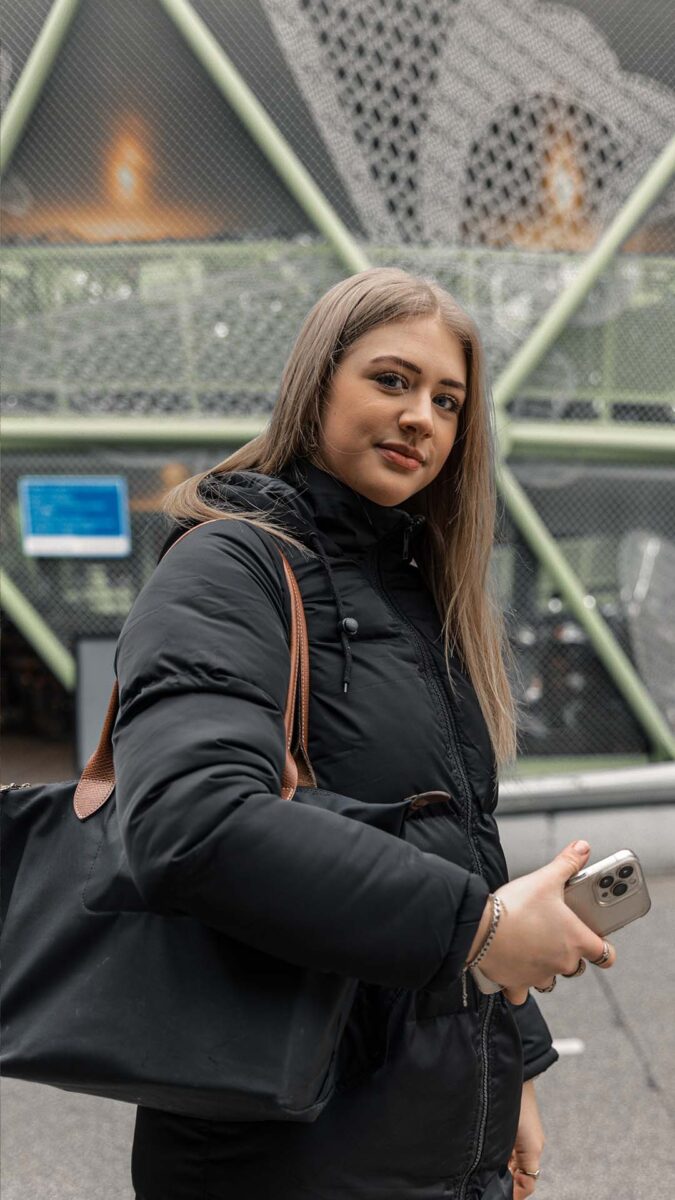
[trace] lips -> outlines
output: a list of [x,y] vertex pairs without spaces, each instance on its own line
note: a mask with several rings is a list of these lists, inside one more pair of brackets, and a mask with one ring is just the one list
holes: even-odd
[[421,466],[421,457],[419,453],[408,447],[396,446],[381,444],[376,447],[385,458],[389,461],[408,470],[415,470]]

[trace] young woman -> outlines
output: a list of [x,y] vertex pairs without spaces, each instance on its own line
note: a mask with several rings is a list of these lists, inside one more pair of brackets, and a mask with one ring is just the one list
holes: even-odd
[[[117,664],[121,706],[114,741],[121,825],[132,872],[152,906],[187,912],[238,939],[295,963],[361,980],[340,1050],[339,1085],[316,1122],[210,1122],[138,1109],[132,1168],[137,1200],[484,1200],[533,1194],[544,1140],[532,1080],[558,1057],[529,988],[551,989],[556,973],[579,974],[586,958],[611,966],[615,952],[576,919],[563,902],[563,882],[587,861],[588,845],[577,842],[536,873],[509,883],[495,821],[497,764],[515,751],[513,710],[503,661],[501,623],[489,596],[488,577],[494,522],[493,461],[482,349],[473,323],[439,286],[392,269],[372,269],[339,283],[310,312],[288,361],[275,411],[265,432],[210,471],[177,486],[168,500],[176,540],[182,529],[220,515],[171,549],[139,597],[120,637]],[[349,818],[280,800],[284,743],[283,712],[288,680],[289,607],[276,538],[290,560],[302,591],[310,642],[309,751],[320,788],[367,803],[385,804],[415,796],[403,841],[373,828],[357,841]],[[487,943],[479,966],[506,991],[483,996],[465,969]]]

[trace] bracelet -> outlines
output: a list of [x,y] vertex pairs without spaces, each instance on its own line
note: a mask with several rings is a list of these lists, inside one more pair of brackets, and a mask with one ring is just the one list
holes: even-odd
[[486,939],[483,944],[478,953],[471,961],[466,964],[468,968],[476,966],[483,958],[492,944],[502,912],[502,903],[500,897],[495,894],[490,893],[489,898],[492,903],[492,913],[490,927]]

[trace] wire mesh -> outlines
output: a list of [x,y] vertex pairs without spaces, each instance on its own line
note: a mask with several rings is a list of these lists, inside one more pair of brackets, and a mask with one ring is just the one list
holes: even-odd
[[[160,448],[162,416],[268,416],[276,397],[281,369],[301,320],[314,301],[346,272],[335,253],[318,235],[312,218],[195,57],[159,0],[82,0],[9,165],[0,198],[5,246],[1,287],[4,415],[35,416],[39,434],[48,437],[50,417],[157,415],[158,450],[8,453],[2,483],[9,573],[58,635],[69,646],[77,633],[114,633],[153,562],[159,538],[158,500],[170,471],[190,471],[220,458],[219,448],[176,453]],[[670,137],[675,126],[675,27],[662,0],[632,5],[603,0],[551,4],[533,0],[235,0],[192,0],[197,13],[372,263],[393,264],[437,278],[470,310],[482,331],[493,381],[570,282]],[[513,419],[672,426],[675,414],[675,186],[671,181],[507,408]],[[671,724],[674,698],[664,675],[672,643],[666,602],[675,534],[666,468],[537,464],[515,463],[518,477]],[[495,563],[517,653],[525,753],[609,753],[645,749],[644,738],[578,627],[507,520]],[[132,503],[133,555],[117,562],[25,559],[20,549],[15,484],[22,473],[111,473],[127,475]],[[50,8],[49,0],[5,0],[0,95],[4,109]],[[647,595],[636,601],[651,554],[655,555]]]

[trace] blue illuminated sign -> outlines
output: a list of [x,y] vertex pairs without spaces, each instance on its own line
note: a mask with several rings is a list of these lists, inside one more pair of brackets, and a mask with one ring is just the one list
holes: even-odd
[[127,486],[124,477],[94,476],[26,476],[19,480],[18,488],[24,553],[28,556],[43,557],[122,557],[130,554],[131,546]]

